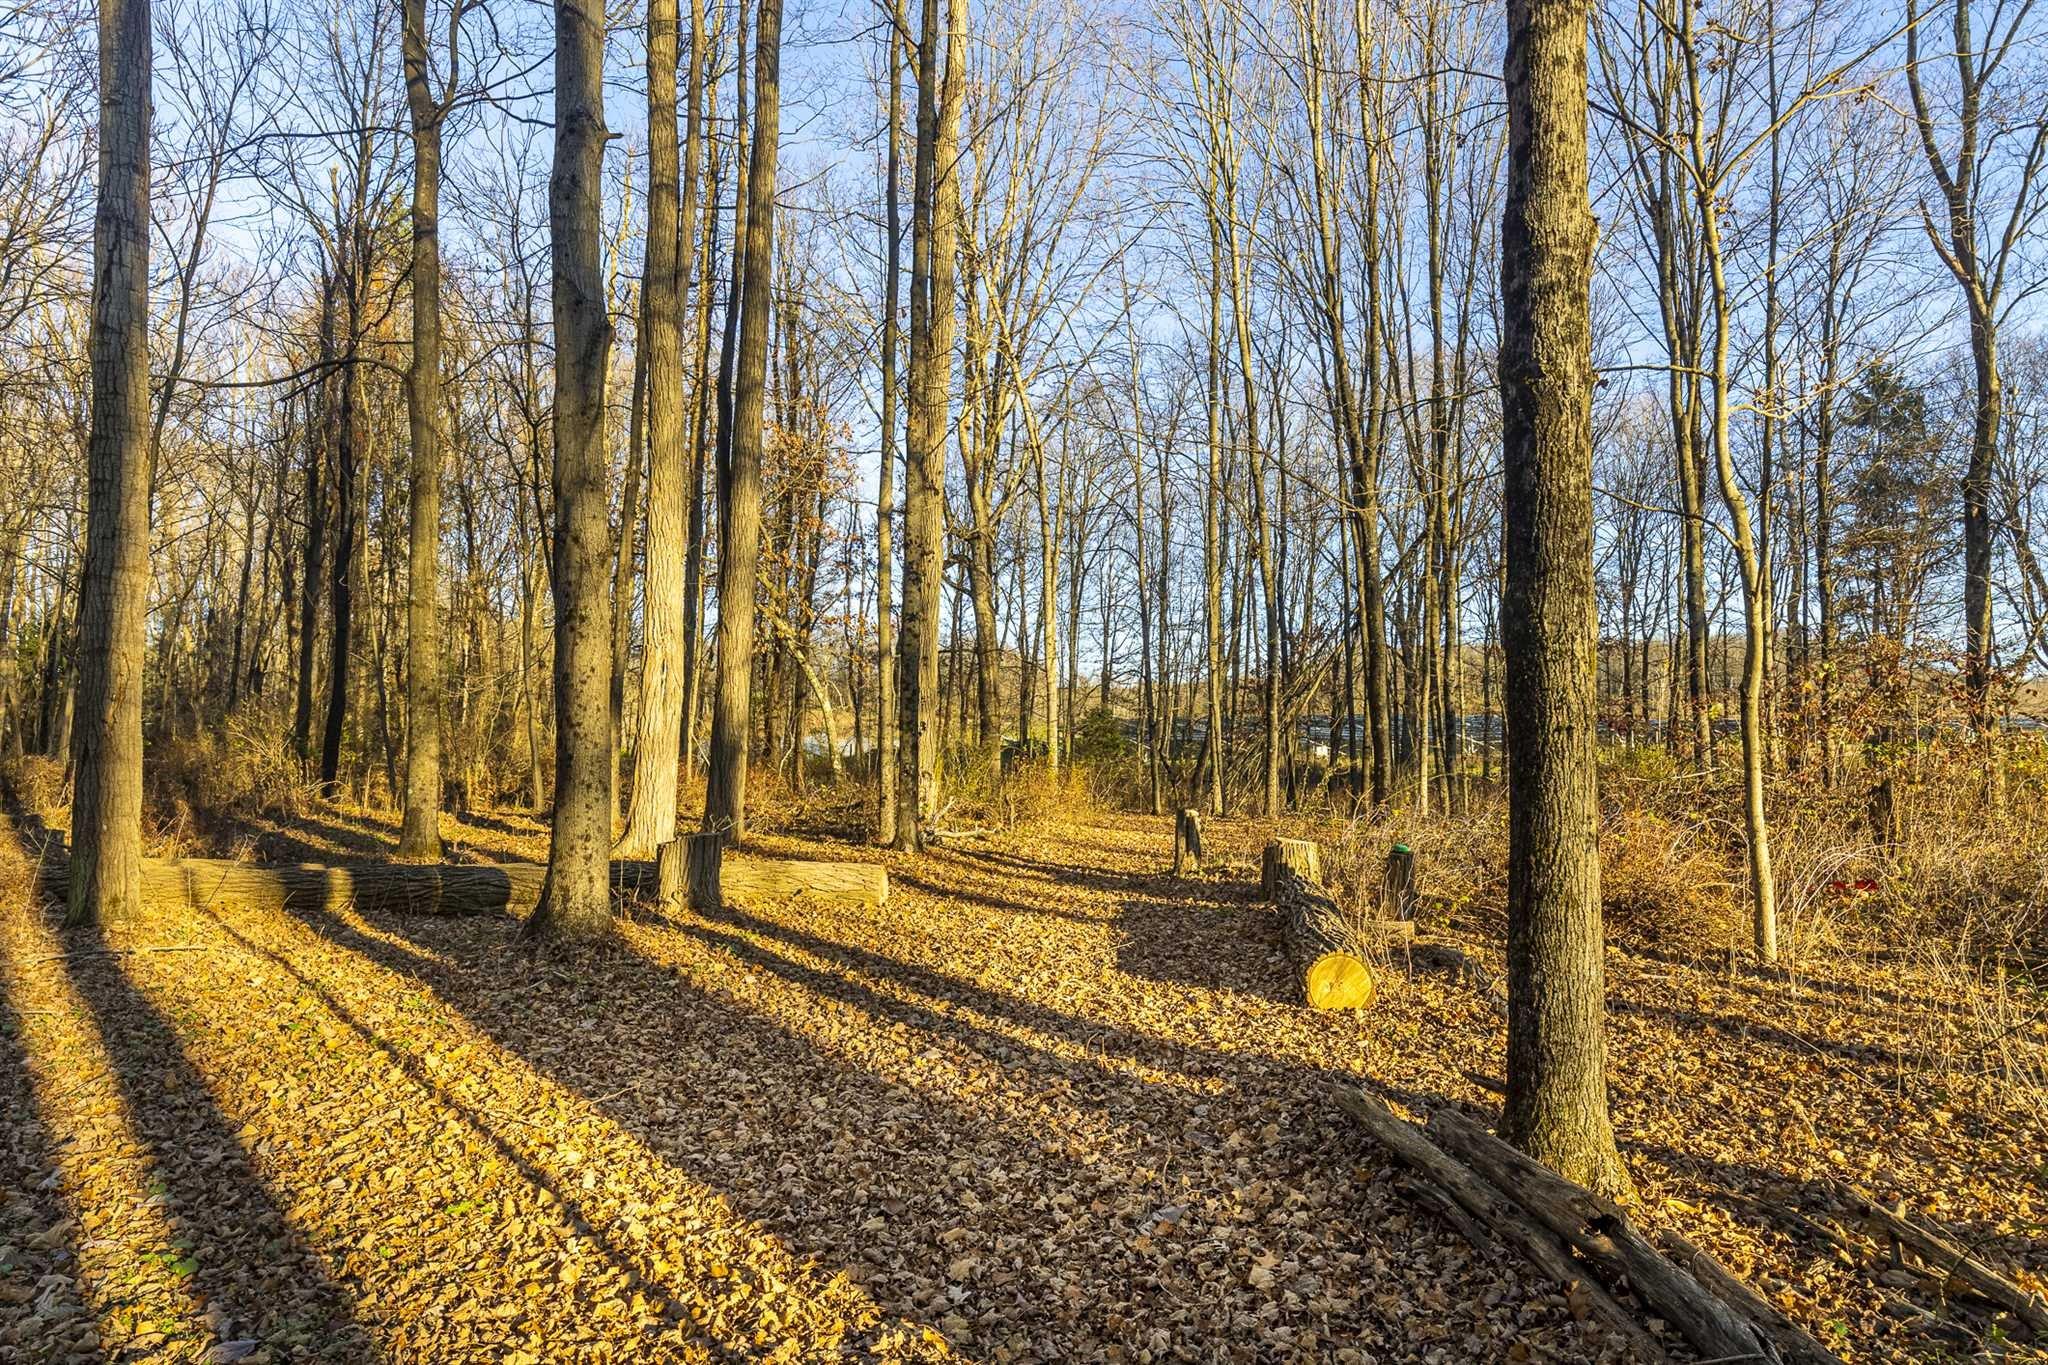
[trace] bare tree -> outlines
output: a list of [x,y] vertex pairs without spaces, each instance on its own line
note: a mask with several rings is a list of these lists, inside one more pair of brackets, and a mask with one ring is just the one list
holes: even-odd
[[92,371],[86,556],[79,590],[77,716],[72,753],[75,775],[68,922],[86,924],[130,919],[141,910],[142,702],[145,617],[149,584],[150,465],[146,441],[149,419],[148,307],[151,64],[152,44],[150,0],[101,0],[99,155],[90,349]]
[[1592,559],[1590,290],[1594,226],[1589,202],[1586,127],[1587,0],[1508,0],[1505,75],[1509,124],[1508,177],[1501,241],[1505,587],[1501,612],[1506,661],[1509,793],[1509,1031],[1503,1136],[1565,1176],[1602,1193],[1618,1196],[1630,1191],[1608,1118],[1594,731],[1595,596]]
[[1987,792],[1995,806],[2003,801],[2002,769],[1990,747],[1994,736],[1991,700],[1994,667],[1992,482],[2002,431],[2004,395],[1999,359],[1999,328],[2011,301],[2006,292],[2024,244],[2048,208],[2048,112],[2035,85],[2003,86],[1997,77],[2038,34],[2025,23],[2032,4],[1995,5],[1981,33],[1975,27],[1971,0],[1952,0],[1948,61],[1953,65],[1952,116],[1939,109],[1921,54],[1923,12],[1917,0],[1906,0],[1907,77],[1913,118],[1930,175],[1939,190],[1944,220],[1939,226],[1925,203],[1920,210],[1926,234],[1963,295],[1968,319],[1975,390],[1972,437],[1963,488],[1965,675],[1972,724],[1985,750]]
[[571,940],[603,936],[611,926],[609,855],[611,832],[610,608],[606,578],[609,526],[604,449],[604,388],[611,333],[602,269],[601,180],[605,134],[601,91],[606,21],[599,0],[556,0],[555,143],[549,195],[553,262],[553,313],[557,355],[553,461],[556,745],[554,804],[548,867],[540,902],[524,931],[530,936]]
[[751,734],[756,582],[761,533],[761,468],[774,235],[774,205],[779,147],[781,0],[759,0],[754,73],[755,108],[744,234],[741,240],[743,286],[733,399],[731,456],[719,488],[722,529],[719,569],[718,676],[703,827],[736,842],[745,840],[746,785]]
[[408,570],[405,788],[398,856],[431,861],[440,858],[442,653],[438,603],[443,449],[440,205],[443,128],[461,78],[460,48],[462,16],[478,0],[451,0],[447,17],[445,78],[436,89],[427,33],[427,0],[403,0],[402,54],[414,160],[412,195],[412,355],[406,388],[412,452]]

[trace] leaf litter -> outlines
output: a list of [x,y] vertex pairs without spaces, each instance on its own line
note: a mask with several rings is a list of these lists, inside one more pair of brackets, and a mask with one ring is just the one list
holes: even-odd
[[[1411,1112],[1452,1103],[1493,1118],[1504,1025],[1477,990],[1400,965],[1370,1013],[1317,1015],[1296,1005],[1276,926],[1240,871],[1261,830],[1227,821],[1212,832],[1223,871],[1175,882],[1159,822],[1120,820],[903,856],[767,837],[767,851],[886,860],[891,902],[877,913],[798,902],[705,914],[640,906],[611,947],[554,960],[525,951],[513,920],[222,911],[70,941],[16,893],[0,925],[0,1082],[10,1118],[0,1171],[0,1361],[286,1361],[1399,1361],[1619,1359],[1582,1300],[1497,1248],[1474,1248],[1425,1209],[1327,1097],[1333,1082],[1361,1082]],[[1681,1228],[1852,1361],[2019,1352],[1982,1308],[1899,1266],[1830,1203],[1836,1180],[1907,1200],[2038,1289],[2044,1274],[2041,1111],[1992,1082],[1906,1065],[1921,1019],[1907,983],[1818,976],[1790,984],[1615,950],[1610,1051],[1617,1130],[1644,1197],[1642,1219]],[[82,955],[173,940],[206,951]]]

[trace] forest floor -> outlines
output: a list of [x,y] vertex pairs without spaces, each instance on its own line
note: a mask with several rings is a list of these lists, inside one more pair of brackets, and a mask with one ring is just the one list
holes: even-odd
[[[1446,977],[1396,970],[1371,1011],[1320,1015],[1298,1006],[1275,921],[1256,898],[1257,823],[1218,822],[1204,878],[1169,879],[1166,821],[1117,817],[903,857],[796,836],[761,839],[767,851],[886,860],[893,894],[879,914],[795,903],[708,915],[641,907],[607,950],[536,958],[511,918],[224,911],[68,937],[27,895],[27,864],[7,847],[0,945],[0,1361],[574,1360],[1417,1361],[1616,1359],[1575,1303],[1502,1250],[1475,1251],[1406,1191],[1396,1170],[1329,1100],[1334,1082],[1361,1084],[1413,1113],[1452,1102],[1494,1119],[1505,1025],[1483,994]],[[1809,968],[1795,982],[1619,947],[1610,952],[1614,1119],[1649,1222],[1681,1227],[1851,1360],[2025,1358],[1979,1310],[1896,1268],[1830,1202],[1837,1181],[1910,1202],[2040,1287],[2048,1276],[2047,1120],[2037,1091],[1939,1064],[1928,1046],[1958,1006],[1880,955]],[[390,849],[390,821],[345,813],[244,824],[207,851],[326,859]],[[449,823],[463,857],[536,856],[545,831],[513,813]]]

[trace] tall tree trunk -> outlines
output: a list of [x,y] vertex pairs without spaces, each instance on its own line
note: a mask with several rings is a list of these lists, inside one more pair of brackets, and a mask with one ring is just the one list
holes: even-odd
[[[717,255],[719,213],[715,210],[724,172],[715,135],[702,141],[706,166],[702,239],[697,268],[695,391],[693,397],[690,486],[684,588],[682,746],[684,764],[694,770],[698,762],[697,737],[702,668],[701,656],[704,586],[707,431],[711,412],[710,327],[710,272]],[[705,44],[702,0],[692,0],[692,43],[699,48]],[[715,88],[708,100],[715,115]]]
[[610,931],[610,690],[609,515],[604,448],[605,380],[611,333],[603,279],[601,230],[605,16],[599,0],[556,0],[555,139],[549,198],[553,260],[552,305],[557,354],[554,427],[555,785],[548,867],[539,905],[525,928],[529,937],[592,939]]
[[322,733],[318,777],[320,795],[330,800],[340,795],[339,764],[349,703],[359,520],[359,421],[361,405],[361,376],[358,349],[362,334],[363,295],[367,273],[358,253],[363,244],[359,236],[341,267],[345,305],[346,346],[340,362],[338,415],[335,426],[334,547],[329,569],[332,610],[326,710]]
[[[303,771],[311,759],[311,720],[315,690],[318,629],[327,520],[326,466],[332,446],[335,376],[336,274],[330,265],[323,280],[318,327],[320,376],[300,400],[308,412],[305,428],[304,496],[306,503],[307,529],[303,550],[303,589],[300,593],[292,748]],[[317,419],[312,415],[317,401]]]
[[741,312],[734,385],[731,460],[720,489],[723,532],[719,564],[718,683],[714,713],[704,826],[737,843],[745,839],[745,799],[752,718],[751,701],[760,528],[761,468],[774,235],[774,197],[779,146],[779,62],[782,0],[760,0],[756,23],[754,87],[756,109],[748,175]]
[[644,288],[640,297],[627,420],[627,451],[623,464],[618,537],[613,548],[610,714],[614,738],[610,753],[611,810],[617,812],[622,794],[621,773],[626,744],[624,725],[625,688],[629,677],[632,602],[638,543],[638,521],[643,495],[642,477],[646,440],[647,331]]
[[682,372],[682,327],[688,252],[694,247],[695,167],[699,140],[703,56],[699,21],[694,17],[688,93],[690,185],[682,188],[677,141],[676,79],[679,25],[676,0],[649,0],[647,62],[649,141],[649,194],[643,299],[647,330],[648,533],[644,607],[644,646],[633,793],[625,831],[616,850],[620,857],[646,858],[675,837],[684,704],[686,504]]
[[412,354],[407,387],[411,464],[405,715],[406,743],[403,814],[397,855],[404,858],[438,862],[442,851],[439,829],[442,742],[440,708],[443,685],[437,596],[441,498],[442,439],[439,213],[443,106],[432,90],[426,32],[426,0],[403,0],[402,55],[414,157],[412,196]]
[[1503,535],[1506,578],[1503,602],[1510,807],[1509,890],[1509,1031],[1502,1136],[1572,1180],[1614,1197],[1630,1191],[1608,1119],[1594,735],[1595,590],[1592,559],[1590,282],[1594,227],[1588,199],[1586,78],[1587,0],[1508,0],[1505,75],[1509,123],[1508,175],[1502,230]]
[[147,439],[149,414],[148,291],[152,31],[150,0],[100,0],[100,104],[93,302],[89,348],[92,376],[89,437],[86,554],[78,599],[77,727],[71,755],[75,772],[68,923],[86,924],[129,920],[141,911],[142,683],[149,570],[150,474]]
[[914,166],[909,411],[905,468],[904,601],[898,664],[899,741],[896,847],[920,848],[937,803],[941,715],[939,634],[944,552],[943,504],[954,311],[954,272],[958,195],[953,159],[964,64],[964,3],[950,0],[943,20],[938,0],[924,0],[918,58],[917,146]]
[[902,0],[894,0],[885,52],[888,69],[886,157],[884,184],[885,226],[881,345],[881,445],[877,508],[877,676],[878,710],[876,771],[879,779],[876,842],[886,847],[895,841],[898,813],[895,773],[899,726],[895,657],[894,568],[895,468],[899,458],[898,443],[899,404],[898,363],[900,344],[898,316],[902,239],[899,200],[904,30],[908,18]]

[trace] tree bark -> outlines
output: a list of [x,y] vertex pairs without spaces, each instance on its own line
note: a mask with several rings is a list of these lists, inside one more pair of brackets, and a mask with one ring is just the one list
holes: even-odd
[[149,417],[148,290],[152,30],[150,0],[101,0],[99,12],[100,101],[93,299],[89,349],[92,379],[89,435],[86,551],[79,595],[73,822],[74,840],[67,922],[83,924],[129,920],[141,909],[142,694],[149,567],[150,472],[146,440]]
[[607,353],[611,339],[602,271],[601,212],[604,130],[601,87],[606,21],[599,0],[556,0],[555,140],[549,199],[553,256],[552,307],[557,352],[553,489],[555,504],[554,544],[556,771],[549,859],[540,903],[524,932],[540,938],[583,939],[607,935],[612,927],[607,857],[611,840],[610,606],[607,581],[609,520],[603,426]]
[[439,209],[444,106],[432,89],[426,30],[426,0],[405,0],[402,16],[402,55],[414,158],[412,197],[412,357],[406,384],[411,448],[410,521],[408,568],[404,800],[398,857],[423,861],[440,859],[442,666],[437,594],[441,503],[442,435]]
[[[643,859],[675,837],[684,704],[686,503],[682,374],[682,321],[687,269],[685,254],[693,248],[694,183],[683,190],[677,135],[678,12],[676,0],[649,0],[646,63],[649,136],[649,197],[642,299],[646,323],[648,498],[642,670],[632,795],[624,830],[614,854]],[[688,156],[693,178],[699,132],[703,55],[694,20],[687,106],[690,128]]]
[[1505,75],[1509,121],[1508,176],[1502,230],[1503,547],[1506,570],[1502,607],[1510,806],[1508,929],[1510,990],[1505,1137],[1572,1180],[1611,1197],[1629,1192],[1607,1109],[1594,726],[1595,591],[1592,559],[1590,286],[1594,227],[1588,199],[1586,71],[1587,0],[1508,0]]
[[895,774],[899,728],[894,611],[894,566],[895,467],[898,461],[899,381],[898,362],[900,350],[898,310],[902,239],[899,198],[904,28],[908,21],[902,0],[893,0],[887,45],[888,89],[885,181],[885,270],[883,284],[881,344],[881,446],[877,509],[877,598],[876,602],[878,715],[876,764],[878,795],[876,842],[887,847],[897,838],[898,798]]
[[898,661],[899,742],[896,847],[921,848],[926,826],[936,813],[941,738],[939,633],[944,552],[943,507],[952,344],[958,197],[953,155],[964,76],[964,3],[948,0],[943,20],[938,0],[924,0],[918,58],[917,146],[914,166],[909,409],[905,467],[903,619]]
[[736,843],[745,839],[745,793],[752,722],[751,698],[756,610],[756,577],[760,544],[761,469],[778,149],[781,0],[760,0],[756,23],[754,85],[756,109],[748,177],[741,312],[734,386],[731,458],[720,493],[723,530],[719,571],[718,673],[704,827]]

